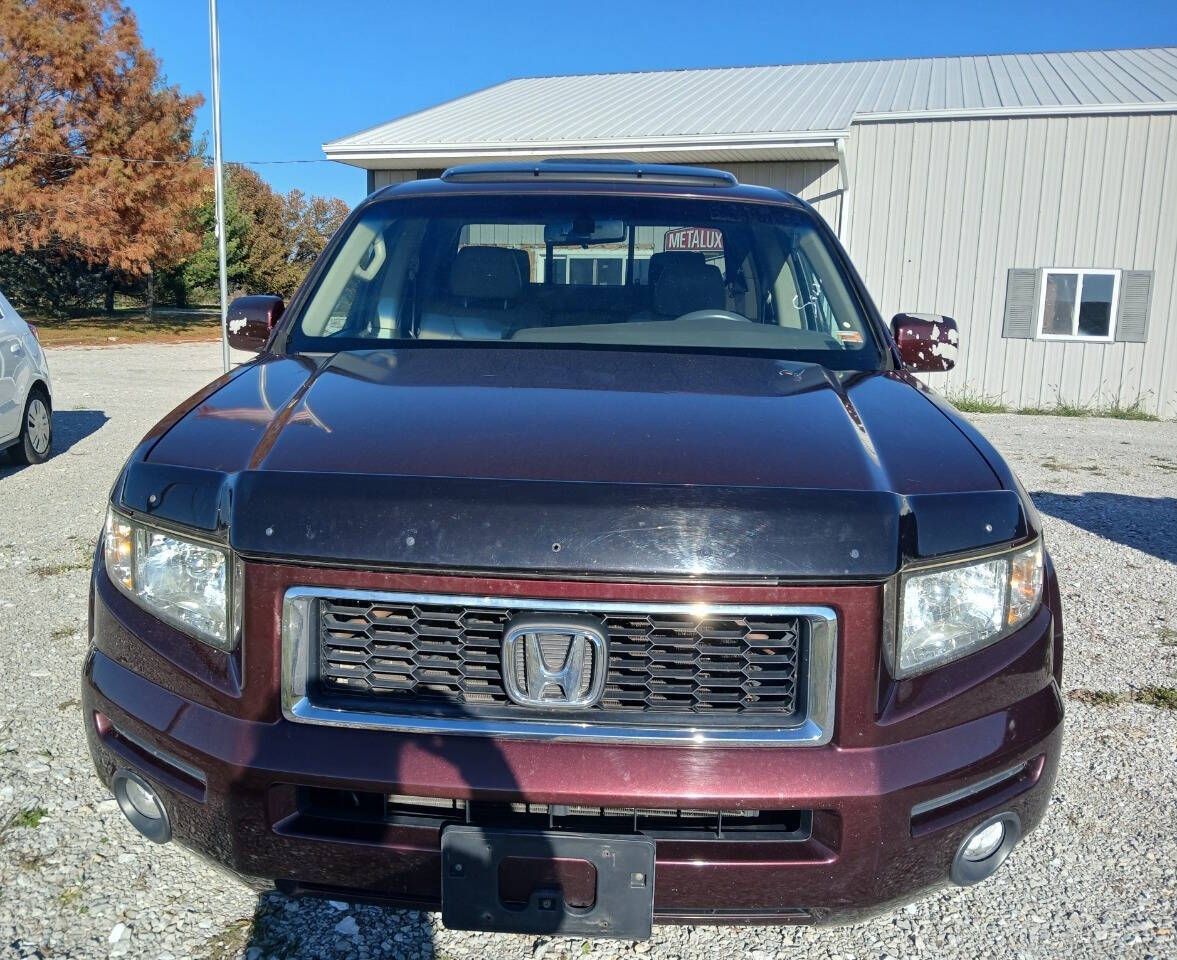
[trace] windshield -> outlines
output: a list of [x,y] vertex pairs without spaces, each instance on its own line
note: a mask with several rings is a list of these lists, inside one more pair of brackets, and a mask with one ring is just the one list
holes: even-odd
[[745,351],[822,364],[833,369],[878,369],[881,352],[870,324],[809,213],[782,205],[698,199],[555,194],[392,198],[372,205],[350,227],[289,333],[288,350],[318,352],[467,343],[514,347],[609,347],[630,349]]

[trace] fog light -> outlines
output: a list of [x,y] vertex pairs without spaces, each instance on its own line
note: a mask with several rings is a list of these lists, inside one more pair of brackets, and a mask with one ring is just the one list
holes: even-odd
[[155,790],[139,775],[123,768],[115,773],[112,783],[114,795],[125,817],[142,835],[155,842],[162,843],[170,839],[171,831],[168,815],[161,799]]
[[1021,836],[1021,823],[1016,813],[1006,812],[987,819],[972,830],[963,840],[957,850],[950,871],[951,880],[958,885],[965,886],[977,883],[989,877],[1002,865]]
[[964,859],[974,862],[984,860],[997,851],[1005,836],[1005,821],[997,820],[974,832],[967,838],[961,850]]

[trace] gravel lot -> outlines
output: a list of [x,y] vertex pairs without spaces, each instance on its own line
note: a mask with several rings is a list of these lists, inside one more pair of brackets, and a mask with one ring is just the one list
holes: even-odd
[[207,344],[51,350],[56,390],[57,455],[44,466],[19,470],[0,463],[0,953],[21,957],[344,957],[599,958],[640,954],[669,958],[736,957],[1122,957],[1177,956],[1177,711],[1135,700],[1150,685],[1177,687],[1177,424],[1007,416],[976,418],[1011,461],[1041,507],[1063,588],[1069,638],[1067,743],[1057,792],[1047,819],[992,880],[969,890],[952,889],[893,914],[850,928],[657,928],[652,942],[637,944],[451,933],[431,915],[254,895],[174,846],[157,847],[137,837],[93,776],[81,729],[76,687],[83,654],[89,557],[110,484],[135,442],[166,410],[219,372],[218,346]]

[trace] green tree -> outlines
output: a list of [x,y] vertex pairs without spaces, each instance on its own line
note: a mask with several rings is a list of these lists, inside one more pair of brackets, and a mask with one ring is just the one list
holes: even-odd
[[293,286],[300,285],[313,263],[323,251],[327,243],[342,224],[348,213],[348,209],[341,199],[316,196],[306,197],[301,191],[293,190],[286,196],[287,218],[293,225],[294,236],[289,258],[292,268]]
[[59,316],[83,309],[91,304],[102,295],[106,283],[105,270],[88,263],[60,249],[45,248],[24,253],[0,252],[0,288],[10,300],[21,308],[46,311]]
[[306,195],[295,189],[284,195],[275,192],[255,171],[234,164],[229,171],[229,179],[236,194],[238,205],[250,224],[245,239],[245,286],[253,293],[276,293],[287,298],[293,295],[329,239],[342,223],[348,212],[347,206],[340,199]]
[[246,271],[245,286],[252,293],[277,293],[285,296],[288,292],[289,256],[292,241],[283,196],[277,193],[254,170],[234,164],[230,169],[230,175],[242,212],[250,221],[246,244]]
[[[215,229],[215,195],[211,185],[192,214],[195,227],[200,231],[201,241],[199,249],[181,265],[178,276],[184,288],[181,297],[185,301],[194,291],[216,291],[219,285],[218,247]],[[248,276],[247,255],[251,222],[239,205],[237,192],[234,187],[232,177],[227,177],[224,200],[226,235],[226,260],[228,281],[230,290],[243,286]]]

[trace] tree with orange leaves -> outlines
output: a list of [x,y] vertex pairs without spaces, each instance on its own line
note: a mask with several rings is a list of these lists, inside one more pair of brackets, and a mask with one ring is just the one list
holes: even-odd
[[46,251],[125,274],[142,276],[158,266],[176,263],[200,246],[200,227],[191,214],[209,174],[193,143],[194,112],[202,100],[163,83],[155,56],[143,46],[134,14],[115,0],[0,0],[0,251]]

